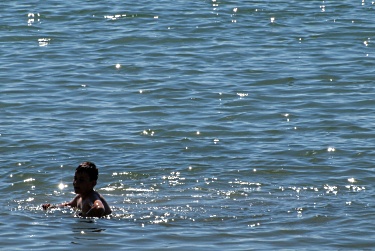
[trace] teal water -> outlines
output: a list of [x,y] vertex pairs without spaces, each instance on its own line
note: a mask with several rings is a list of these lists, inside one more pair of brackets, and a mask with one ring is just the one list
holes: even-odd
[[[109,1],[7,1],[0,2],[0,83],[0,198],[3,208],[0,221],[0,250],[64,250],[74,248],[86,248],[92,250],[310,250],[370,250],[375,246],[374,173],[373,169],[375,125],[374,55],[375,4],[370,1],[219,1]],[[81,161],[95,161],[100,172],[97,190],[105,196],[114,213],[106,219],[80,219],[70,209],[43,211],[40,204],[68,201],[74,196],[71,184],[75,168]]]

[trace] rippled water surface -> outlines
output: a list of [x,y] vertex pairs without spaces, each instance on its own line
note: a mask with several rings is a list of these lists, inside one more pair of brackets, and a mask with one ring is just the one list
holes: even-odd
[[[278,249],[299,250],[344,249],[355,250],[372,249],[375,245],[374,172],[375,142],[374,36],[375,4],[368,0],[318,1],[224,1],[219,0],[179,1],[15,1],[5,0],[0,3],[0,89],[0,199],[3,206],[0,222],[0,250],[63,250],[77,248],[96,250],[266,250]],[[81,219],[70,208],[42,211],[41,204],[67,201],[73,198],[72,179],[75,168],[81,161],[95,161],[100,171],[97,189],[107,200],[114,213],[106,219]]]

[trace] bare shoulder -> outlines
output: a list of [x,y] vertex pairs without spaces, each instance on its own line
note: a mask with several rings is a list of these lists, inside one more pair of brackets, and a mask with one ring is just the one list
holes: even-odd
[[99,200],[101,200],[103,198],[101,194],[95,191],[92,193],[91,192],[90,198],[92,201]]
[[73,200],[68,203],[71,207],[77,207],[78,201],[79,200],[81,196],[80,195],[77,195],[72,199]]
[[105,199],[100,193],[96,192],[95,193],[97,197],[96,196],[95,200],[99,200],[101,201],[103,205],[105,210],[105,214],[103,215],[108,215],[112,213],[112,211],[110,207]]

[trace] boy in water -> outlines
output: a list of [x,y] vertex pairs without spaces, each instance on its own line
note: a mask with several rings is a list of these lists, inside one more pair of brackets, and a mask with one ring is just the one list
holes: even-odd
[[87,217],[102,217],[111,214],[111,210],[105,199],[98,192],[94,191],[94,188],[97,183],[98,175],[98,170],[95,164],[91,162],[82,162],[76,169],[74,178],[73,183],[74,190],[77,195],[71,202],[68,202],[57,205],[46,204],[42,205],[43,209],[62,207],[69,206],[75,208],[77,208],[81,210],[80,216]]

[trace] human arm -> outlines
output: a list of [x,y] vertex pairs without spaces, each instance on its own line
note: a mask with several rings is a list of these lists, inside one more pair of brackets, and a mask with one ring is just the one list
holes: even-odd
[[82,212],[81,216],[86,217],[100,217],[104,216],[105,212],[105,208],[101,200],[100,199],[96,199],[89,210],[86,213]]
[[66,202],[58,204],[53,204],[47,203],[42,205],[42,207],[45,211],[46,210],[49,208],[62,208],[68,206],[73,207],[77,207],[77,203],[78,197],[77,195],[72,201],[68,202]]
[[50,208],[62,208],[66,206],[70,206],[70,202],[64,202],[66,203],[57,204],[53,204],[47,203],[42,205],[43,209],[46,210]]

